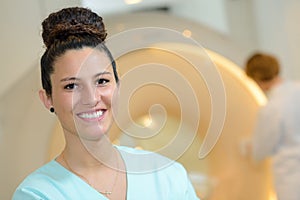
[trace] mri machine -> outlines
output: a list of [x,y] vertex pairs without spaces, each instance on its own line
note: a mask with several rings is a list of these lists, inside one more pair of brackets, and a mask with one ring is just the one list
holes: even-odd
[[[117,60],[122,81],[120,89],[120,103],[117,116],[121,116],[112,127],[111,141],[116,144],[125,145],[157,152],[176,160],[186,167],[197,192],[202,200],[225,200],[254,199],[258,200],[273,199],[272,179],[269,168],[269,161],[258,163],[253,162],[249,156],[245,155],[241,146],[241,141],[250,137],[258,108],[266,102],[265,97],[258,87],[243,72],[238,66],[225,57],[207,48],[203,48],[191,41],[188,35],[179,34],[183,40],[177,39],[178,31],[173,32],[176,38],[166,41],[161,39],[160,31],[155,30],[153,36],[143,29],[134,29],[132,37],[132,44],[143,44],[139,46],[131,46],[127,49],[119,49],[125,46],[122,40],[117,40],[123,36],[116,34],[125,30],[127,39],[130,34],[127,30],[137,27],[133,23],[147,25],[148,15],[138,17],[129,15],[123,18],[123,24],[115,20],[119,17],[108,19],[108,30],[117,35],[108,42]],[[51,119],[53,123],[49,125],[48,137],[38,134],[34,134],[34,139],[39,140],[43,149],[38,152],[31,146],[32,157],[37,154],[38,163],[43,163],[52,159],[60,152],[64,144],[62,132],[58,122],[52,117]],[[161,21],[165,21],[169,25],[172,20],[178,23],[178,19],[174,19],[164,16],[158,16]],[[27,164],[27,170],[22,171],[17,180],[36,166]],[[31,139],[19,143],[20,149],[30,146]],[[144,43],[145,38],[155,38],[155,33],[158,39]],[[173,27],[163,30],[169,33]],[[37,108],[36,112],[46,112]],[[31,115],[32,119],[39,115]],[[197,35],[197,30],[192,32]],[[153,17],[158,17],[154,13]],[[161,24],[157,26],[167,26]]]
[[[108,44],[114,49],[113,44],[118,47],[116,58],[121,79],[118,110],[116,116],[117,122],[113,125],[110,137],[113,143],[157,152],[182,163],[187,169],[198,194],[203,199],[217,200],[228,199],[272,199],[272,188],[268,162],[258,163],[253,162],[249,156],[244,154],[242,147],[242,141],[250,137],[255,120],[255,115],[259,107],[266,102],[265,97],[255,84],[246,76],[240,68],[230,61],[217,53],[192,44],[183,43],[175,36],[174,42],[164,43],[156,43],[151,40],[151,44],[143,45],[136,47],[137,41],[125,51],[120,50],[118,38],[114,38],[114,42]],[[58,124],[52,144],[50,159],[62,150],[63,142],[59,148],[56,141],[64,141]],[[148,37],[153,28],[139,32],[140,29],[126,32],[126,38],[142,40],[144,33]],[[166,32],[171,30],[157,30]],[[173,37],[168,34],[168,38]]]

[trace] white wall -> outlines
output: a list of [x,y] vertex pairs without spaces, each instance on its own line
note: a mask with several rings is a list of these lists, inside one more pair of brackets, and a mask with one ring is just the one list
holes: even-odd
[[172,5],[171,9],[172,13],[174,13],[179,16],[199,22],[210,27],[223,34],[227,34],[230,32],[228,24],[228,19],[227,14],[225,8],[225,1],[223,0],[213,0],[209,1],[205,0],[177,0],[175,4]]
[[[203,0],[177,0],[175,4],[171,8],[172,13],[194,21],[203,25],[218,32],[220,36],[229,41],[236,44],[240,48],[241,52],[235,55],[227,55],[222,52],[218,52],[228,57],[241,67],[243,67],[245,60],[250,53],[255,49],[256,49],[258,44],[257,35],[253,10],[253,1],[238,1],[216,0],[209,1]],[[219,47],[221,49],[227,49],[231,47],[225,47],[220,44]]]
[[[18,145],[27,134],[21,128],[22,124],[25,123],[28,117],[26,113],[30,102],[30,98],[28,94],[22,92],[22,90],[13,90],[17,87],[21,87],[27,85],[28,81],[26,77],[36,63],[41,47],[41,41],[39,37],[40,11],[38,0],[19,1],[13,0],[4,0],[1,4],[0,21],[1,19],[1,35],[0,39],[1,43],[0,51],[1,59],[1,69],[0,78],[1,82],[0,87],[0,98],[1,136],[0,167],[1,165],[0,178],[0,199],[11,199],[11,195],[16,185],[16,180],[19,174],[20,170],[24,170],[23,166],[33,161],[19,162],[18,149]],[[6,98],[13,97],[10,99]]]
[[299,27],[300,19],[300,2],[297,0],[289,0],[285,1],[279,0],[254,0],[255,4],[255,11],[257,30],[259,38],[259,44],[258,48],[271,53],[275,54],[280,60],[282,65],[283,71],[283,76],[287,78],[296,79],[300,79],[300,61],[299,57],[300,47],[300,25]]
[[251,0],[233,0],[229,1],[226,1],[225,7],[226,13],[228,20],[229,37],[244,49],[248,53],[250,53],[253,49],[257,48],[258,42],[258,34],[255,24],[255,22],[253,10],[253,1]]
[[2,63],[0,77],[1,82],[0,87],[0,96],[13,85],[15,81],[19,79],[30,69],[37,57],[41,48],[41,40],[38,36],[39,32],[40,18],[40,12],[38,0],[19,1],[15,0],[1,0],[1,7],[0,17],[1,29],[1,34],[0,41],[1,45],[0,49],[1,63]]
[[284,77],[292,79],[300,79],[300,59],[298,59],[300,50],[300,28],[299,24],[300,20],[300,0],[289,0],[285,1],[279,0],[233,0],[235,1],[217,0],[208,1],[202,0],[177,0],[171,10],[174,14],[188,18],[206,25],[211,28],[218,31],[222,37],[227,37],[239,46],[243,50],[242,57],[231,57],[232,60],[242,67],[248,57],[257,50],[268,52],[273,54],[278,57],[281,62],[283,68],[282,73]]

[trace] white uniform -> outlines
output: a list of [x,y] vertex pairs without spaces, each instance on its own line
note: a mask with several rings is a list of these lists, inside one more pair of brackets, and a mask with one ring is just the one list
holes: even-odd
[[258,116],[257,126],[255,132],[253,140],[253,155],[256,160],[260,160],[272,155],[273,160],[273,170],[275,182],[275,187],[277,194],[279,200],[300,200],[300,82],[283,82],[272,90],[268,96],[269,97],[269,101],[266,106],[261,109]]

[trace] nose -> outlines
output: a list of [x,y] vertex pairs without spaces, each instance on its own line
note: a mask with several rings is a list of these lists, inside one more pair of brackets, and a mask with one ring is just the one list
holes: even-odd
[[81,97],[81,103],[84,105],[94,106],[98,104],[98,103],[101,99],[101,95],[97,93],[97,91],[96,87],[93,87],[89,86],[84,88],[83,89],[81,92],[80,99]]

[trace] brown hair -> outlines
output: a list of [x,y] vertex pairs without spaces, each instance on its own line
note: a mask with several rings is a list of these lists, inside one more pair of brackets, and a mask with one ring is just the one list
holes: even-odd
[[280,65],[277,59],[273,56],[268,54],[260,53],[256,53],[253,55],[247,60],[246,65],[245,71],[247,75],[255,80],[260,81],[269,81],[279,75],[280,71]]

